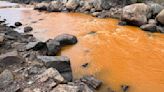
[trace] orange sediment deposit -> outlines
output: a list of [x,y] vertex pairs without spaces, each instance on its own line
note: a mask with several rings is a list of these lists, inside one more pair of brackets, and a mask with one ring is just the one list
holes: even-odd
[[[62,50],[61,55],[64,55],[70,57],[71,61],[72,68],[75,78],[79,78],[84,75],[90,74],[94,75],[99,79],[103,81],[104,85],[100,91],[101,92],[108,92],[107,88],[110,87],[117,92],[121,92],[121,85],[125,84],[130,86],[130,92],[164,92],[164,58],[163,60],[164,54],[164,35],[159,33],[148,33],[143,31],[136,27],[128,26],[118,26],[118,20],[114,19],[100,19],[92,17],[88,15],[77,13],[48,13],[44,12],[40,13],[36,11],[28,10],[20,10],[18,16],[20,21],[24,23],[31,24],[34,29],[33,33],[38,39],[45,40],[52,38],[60,34],[65,33],[72,34],[78,37],[78,42],[76,45],[67,47]],[[87,67],[82,67],[82,65],[88,63]],[[32,21],[39,21],[36,23],[32,23]]]

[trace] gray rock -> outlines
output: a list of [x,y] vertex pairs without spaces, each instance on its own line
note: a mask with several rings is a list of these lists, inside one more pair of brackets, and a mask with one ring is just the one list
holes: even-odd
[[157,32],[156,27],[156,25],[154,24],[148,24],[140,26],[141,29],[145,31],[153,32]]
[[152,14],[154,17],[163,10],[161,9],[164,9],[164,7],[161,5],[157,3],[151,3],[150,6],[152,13]]
[[159,32],[164,33],[164,27],[159,26],[155,27],[157,28],[157,32]]
[[12,73],[8,70],[4,70],[0,75],[0,88],[4,88],[8,86],[8,85],[14,81],[14,77]]
[[84,1],[84,3],[80,9],[82,12],[85,11],[90,11],[93,7],[93,3],[92,2]]
[[49,79],[53,79],[57,81],[58,82],[63,82],[64,80],[64,79],[60,74],[55,68],[50,68],[48,69],[40,75],[38,75],[37,80],[38,78],[38,82],[44,82],[48,80]]
[[4,43],[5,38],[3,34],[0,34],[0,45]]
[[45,66],[49,68],[52,67],[58,70],[64,78],[68,81],[72,81],[72,71],[70,63],[70,59],[68,57],[64,56],[37,56],[38,59],[45,63]]
[[24,31],[25,33],[30,32],[34,29],[33,28],[29,26],[25,27],[24,26]]
[[64,4],[59,0],[55,1],[52,1],[48,6],[47,10],[51,12],[59,12],[63,10],[64,8]]
[[45,48],[46,48],[46,43],[38,41],[36,42],[30,42],[25,46],[26,48],[26,50],[31,50],[31,49],[36,51],[41,50]]
[[77,43],[77,38],[75,36],[68,34],[61,34],[63,35],[58,35],[57,38],[56,36],[54,40],[58,41],[60,44],[60,45],[64,46],[62,45],[72,45]]
[[66,4],[66,8],[69,10],[74,10],[79,6],[80,2],[79,0],[68,0],[68,2]]
[[159,22],[163,25],[164,25],[164,9],[157,15],[156,20]]
[[43,3],[39,3],[36,5],[34,7],[35,10],[47,10],[47,8],[49,4],[45,2],[41,2]]
[[60,43],[58,41],[52,40],[48,40],[48,42],[46,42],[47,48],[47,55],[52,56],[53,56],[60,52],[61,48]]
[[15,31],[7,31],[5,34],[5,38],[9,39],[10,40],[21,40],[22,38],[21,34]]
[[157,24],[157,21],[154,19],[149,19],[148,22],[148,24]]
[[80,80],[86,84],[90,87],[95,88],[93,89],[98,89],[102,84],[103,83],[92,76],[84,76],[84,77],[80,79]]
[[129,86],[127,85],[121,85],[121,88],[123,92],[128,92],[129,88]]
[[122,20],[125,21],[129,22],[129,24],[136,25],[136,26],[140,26],[146,24],[148,22],[147,19],[149,16],[150,18],[150,12],[151,10],[149,6],[143,3],[138,3],[136,4],[132,4],[124,7],[123,10],[122,16]]

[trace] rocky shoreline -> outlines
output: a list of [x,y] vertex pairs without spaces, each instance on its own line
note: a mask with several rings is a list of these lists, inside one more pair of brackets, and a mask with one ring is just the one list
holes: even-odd
[[50,39],[45,42],[39,41],[31,34],[27,32],[32,31],[32,27],[24,27],[24,33],[19,33],[13,29],[23,25],[19,22],[15,22],[15,26],[7,26],[5,22],[6,20],[1,18],[0,25],[0,78],[0,92],[93,92],[99,88],[102,84],[103,83],[99,80],[98,80],[91,75],[87,75],[77,80],[73,78],[71,66],[69,57],[63,56],[57,56],[57,55],[61,50],[61,48],[67,45],[71,45],[75,44],[79,41],[78,40],[75,36],[68,34],[62,34],[58,36],[53,39]]
[[36,3],[34,8],[35,10],[53,12],[77,12],[89,14],[95,17],[102,18],[116,18],[121,20],[122,21],[118,24],[123,26],[126,25],[130,25],[137,26],[146,31],[153,32],[164,33],[164,5],[162,2],[161,4],[155,3],[154,2],[150,0],[142,1],[142,3],[137,0],[127,0],[115,2],[111,0],[91,0],[87,1],[83,0],[55,0],[57,1],[43,2],[37,4]]

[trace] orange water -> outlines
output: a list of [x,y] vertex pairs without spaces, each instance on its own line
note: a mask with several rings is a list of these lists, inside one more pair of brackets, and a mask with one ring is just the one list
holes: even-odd
[[[52,38],[60,34],[65,33],[76,35],[78,39],[78,43],[75,45],[66,47],[62,49],[61,55],[64,55],[70,57],[73,70],[74,77],[77,78],[81,77],[83,75],[91,74],[95,75],[98,79],[103,80],[104,85],[99,92],[110,92],[106,89],[109,87],[117,92],[121,92],[120,87],[123,84],[130,85],[130,89],[129,92],[164,92],[164,34],[154,33],[155,34],[145,32],[136,27],[126,26],[122,27],[117,25],[118,20],[112,19],[100,19],[92,17],[88,15],[76,13],[46,13],[44,12],[40,13],[36,11],[28,10],[19,10],[19,20],[24,22],[25,24],[29,24],[34,27],[34,31],[32,32],[38,39],[45,40]],[[86,69],[81,66],[85,63],[90,63]],[[39,20],[37,23],[30,23],[35,20]],[[87,34],[90,32],[97,32],[93,34]],[[2,13],[0,9],[0,16]],[[41,21],[40,19],[45,19]],[[10,10],[7,11],[10,13]]]

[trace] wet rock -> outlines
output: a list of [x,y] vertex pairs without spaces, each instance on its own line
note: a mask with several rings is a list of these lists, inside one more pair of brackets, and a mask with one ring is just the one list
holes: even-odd
[[117,24],[121,26],[126,26],[127,24],[127,22],[123,21],[121,21]]
[[64,79],[60,74],[55,68],[50,68],[48,69],[40,75],[39,75],[37,79],[38,79],[39,82],[44,82],[48,80],[49,79],[53,79],[57,81],[58,82],[63,82],[64,80]]
[[60,43],[58,41],[54,40],[49,40],[46,42],[47,48],[47,55],[52,56],[56,55],[58,52],[59,54],[59,52],[61,49]]
[[15,22],[15,26],[18,26],[16,27],[21,26],[22,26],[22,23],[20,22]]
[[123,92],[128,92],[129,88],[129,86],[127,85],[121,85],[121,88]]
[[79,92],[79,90],[78,86],[74,86],[63,84],[61,84],[59,85],[52,90],[51,92]]
[[164,25],[164,9],[157,15],[156,20],[163,25]]
[[35,51],[41,50],[45,48],[46,48],[46,43],[38,41],[36,42],[30,42],[25,46],[26,48],[26,50],[31,50],[31,49]]
[[102,13],[100,12],[93,12],[92,15],[93,17],[97,17]]
[[77,43],[77,38],[75,36],[68,34],[63,34],[61,35],[60,35],[54,38],[56,39],[53,39],[57,41],[61,44],[60,45],[64,46],[62,45],[72,45]]
[[72,81],[72,71],[70,63],[70,59],[68,57],[64,56],[37,56],[38,59],[45,63],[45,66],[49,68],[52,67],[58,70],[64,78],[68,81]]
[[75,10],[79,5],[80,1],[78,0],[68,0],[68,2],[66,4],[66,8],[69,10]]
[[3,68],[8,67],[14,65],[19,65],[25,61],[19,56],[17,51],[13,51],[11,52],[10,52],[3,54],[0,55],[0,67],[5,67]]
[[12,26],[8,26],[13,29],[17,27],[11,25]]
[[34,10],[47,10],[47,8],[49,4],[45,2],[41,2],[43,3],[37,3],[39,4],[35,5]]
[[157,32],[159,32],[164,33],[164,27],[160,26],[155,27],[157,28]]
[[148,24],[157,24],[157,21],[154,19],[149,19],[148,22]]
[[85,68],[89,65],[89,64],[90,63],[86,63],[81,66]]
[[98,89],[102,84],[102,82],[96,79],[92,76],[85,76],[79,80],[81,80],[81,81],[85,83],[90,87],[96,89]]
[[149,6],[143,3],[137,3],[139,4],[134,4],[126,6],[123,8],[122,19],[123,21],[127,21],[129,24],[139,26],[143,25],[147,23],[147,18],[151,17],[150,16],[150,12],[151,10]]
[[157,32],[156,27],[156,25],[154,24],[148,24],[140,26],[141,29],[145,31],[153,32]]
[[24,31],[25,33],[30,32],[34,29],[33,28],[29,26],[25,27],[24,26]]
[[14,77],[12,73],[8,70],[4,70],[0,75],[0,88],[4,88],[8,86],[8,85],[14,81]]
[[9,39],[10,40],[21,40],[22,38],[21,34],[15,31],[7,31],[5,34],[5,38]]
[[152,14],[154,17],[155,18],[157,14],[161,12],[162,10],[163,8],[164,10],[164,7],[161,5],[157,3],[151,3],[150,6],[152,13]]
[[58,12],[62,11],[64,7],[63,3],[59,0],[55,1],[52,1],[48,6],[47,10],[51,12]]

